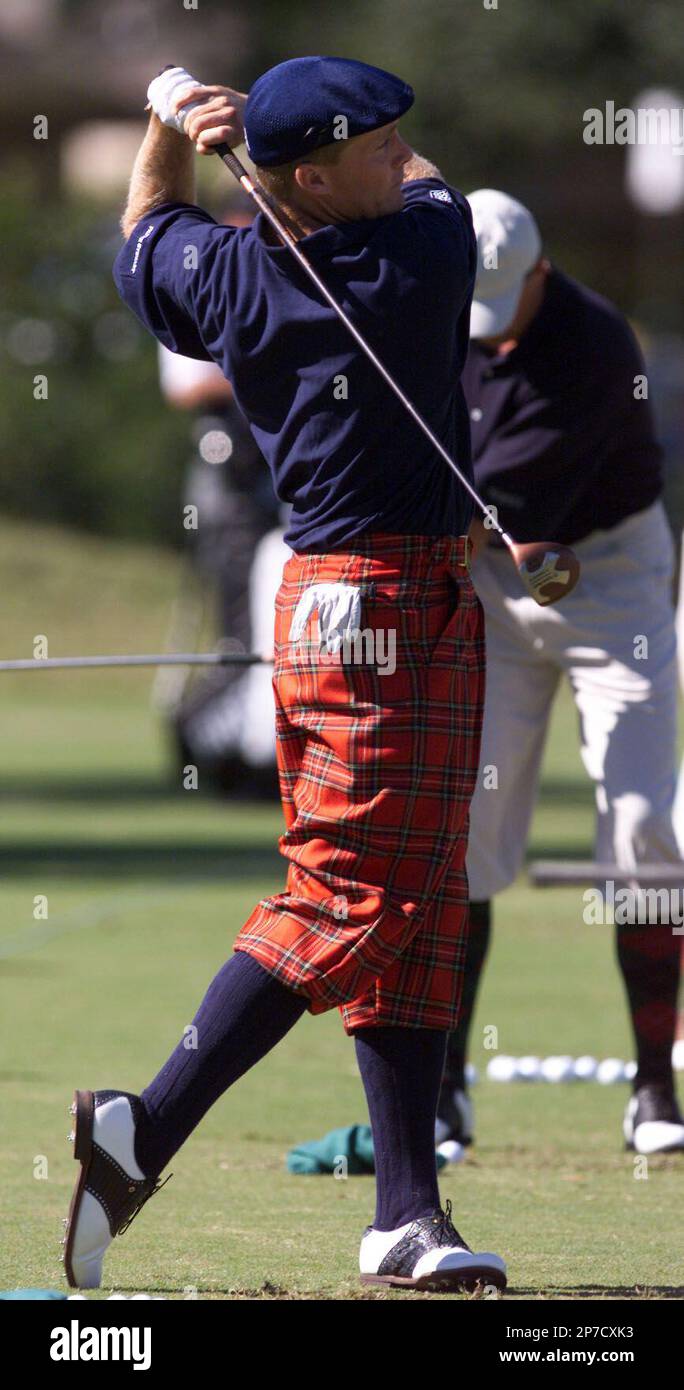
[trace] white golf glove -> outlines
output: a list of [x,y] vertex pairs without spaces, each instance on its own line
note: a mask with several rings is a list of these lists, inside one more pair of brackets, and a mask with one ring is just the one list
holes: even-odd
[[183,92],[193,88],[202,87],[202,83],[195,79],[182,67],[172,67],[165,70],[150,83],[147,93],[148,101],[154,112],[162,123],[184,134],[184,124],[189,113],[197,106],[202,104],[201,99],[185,106],[176,114],[174,108],[176,102]]
[[295,642],[300,639],[308,622],[314,611],[318,610],[319,638],[322,649],[323,644],[330,655],[339,651],[344,640],[352,640],[360,628],[361,614],[361,595],[358,587],[340,583],[318,583],[308,588],[301,597],[294,613],[289,635],[290,642]]

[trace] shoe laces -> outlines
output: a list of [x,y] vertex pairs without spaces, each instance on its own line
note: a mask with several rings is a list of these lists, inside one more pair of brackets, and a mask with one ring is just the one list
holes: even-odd
[[173,1175],[172,1172],[162,1183],[158,1179],[154,1184],[142,1197],[126,1221],[117,1229],[117,1235],[121,1235],[125,1233],[148,1200],[159,1192],[168,1182]]
[[451,1200],[447,1198],[444,1211],[440,1210],[432,1219],[432,1223],[435,1228],[436,1241],[438,1245],[459,1246],[468,1251],[468,1245],[454,1226],[452,1220],[452,1205]]

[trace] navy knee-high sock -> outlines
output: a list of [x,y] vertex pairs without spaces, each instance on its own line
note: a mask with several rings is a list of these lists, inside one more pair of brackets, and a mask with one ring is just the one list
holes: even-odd
[[397,1027],[378,1027],[360,1030],[355,1034],[356,1054],[366,1094],[374,1143],[376,1175],[376,1212],[373,1224],[377,1230],[391,1231],[440,1207],[435,1151],[434,1128],[447,1036],[443,1031]]
[[149,1177],[158,1175],[220,1095],[283,1038],[307,1008],[307,1000],[284,986],[248,954],[239,950],[227,961],[212,981],[193,1021],[197,1034],[184,1037],[141,1097],[143,1110],[136,1128],[135,1151],[138,1165]]

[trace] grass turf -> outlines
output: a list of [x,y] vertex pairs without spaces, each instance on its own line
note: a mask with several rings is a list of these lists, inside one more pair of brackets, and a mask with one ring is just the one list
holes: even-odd
[[[277,808],[229,804],[178,788],[149,699],[150,673],[96,673],[2,678],[0,703],[3,732],[0,943],[3,1030],[1,1147],[3,1223],[0,1285],[60,1286],[58,1239],[76,1169],[66,1137],[73,1086],[140,1089],[169,1052],[255,900],[282,881],[275,842],[281,821]],[[109,1253],[103,1292],[157,1291],[169,1297],[383,1299],[440,1297],[359,1290],[356,1273],[359,1235],[373,1211],[373,1179],[288,1176],[283,1157],[290,1144],[367,1117],[352,1046],[335,1015],[304,1019],[278,1049],[221,1100],[171,1165],[175,1177]],[[468,1240],[507,1256],[512,1298],[684,1297],[684,1269],[679,1212],[684,1156],[656,1157],[638,1167],[620,1145],[625,1086],[504,1086],[481,1080],[475,1091],[478,1142],[461,1166],[447,1170],[441,1185]],[[610,928],[583,925],[581,889],[532,890],[522,878],[497,901],[495,942],[474,1027],[472,1060],[484,1074],[483,1029],[494,1024],[503,1053],[632,1055]],[[21,599],[0,622],[3,655],[29,655],[34,634],[50,636],[50,654],[149,647],[161,644],[178,565],[160,552],[74,539],[51,530],[44,534],[37,574],[28,566]],[[590,855],[593,802],[579,762],[573,707],[565,694],[556,707],[530,853]],[[22,527],[0,526],[2,592],[9,593],[29,537]],[[48,920],[33,915],[37,895],[48,897]]]

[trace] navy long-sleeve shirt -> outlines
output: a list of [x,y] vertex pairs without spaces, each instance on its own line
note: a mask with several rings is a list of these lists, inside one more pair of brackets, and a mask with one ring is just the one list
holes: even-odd
[[[198,207],[172,202],[141,219],[117,258],[114,274],[120,295],[156,338],[172,351],[217,362],[233,385],[235,397],[269,466],[278,498],[293,505],[287,541],[297,552],[339,549],[364,531],[456,536],[466,531],[473,511],[469,497],[284,246],[270,244],[263,213],[247,229],[221,225]],[[333,293],[465,473],[472,480],[468,414],[460,382],[468,346],[469,319],[477,252],[466,198],[436,178],[405,183],[403,210],[381,217],[325,226],[304,237],[299,244]]]
[[551,538],[570,545],[598,529],[607,529],[654,502],[662,490],[661,450],[655,436],[650,403],[643,390],[644,362],[632,331],[621,313],[610,302],[553,268],[549,276],[542,306],[516,348],[500,357],[477,341],[471,341],[463,382],[470,415],[476,485],[487,503],[497,506],[499,521],[519,542]]

